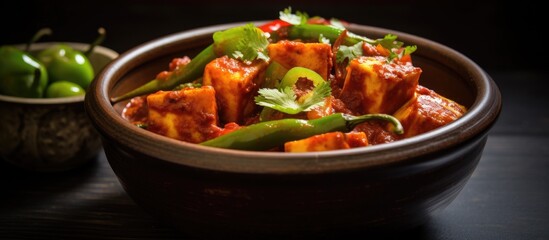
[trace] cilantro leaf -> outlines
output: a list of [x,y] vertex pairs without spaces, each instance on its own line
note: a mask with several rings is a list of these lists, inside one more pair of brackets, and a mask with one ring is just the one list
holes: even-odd
[[411,54],[417,50],[417,46],[415,45],[411,45],[413,46],[407,46],[397,54],[397,53],[392,50],[390,52],[389,58],[388,56],[387,61],[388,63],[397,58],[401,58],[405,55],[407,55]]
[[397,36],[393,34],[386,34],[383,39],[377,39],[375,40],[376,44],[379,44],[385,48],[389,50],[393,49],[394,48],[400,48],[403,44],[403,42],[397,41]]
[[255,97],[256,104],[262,106],[270,108],[289,114],[296,114],[305,111],[309,111],[318,106],[322,106],[326,97],[330,96],[331,92],[331,88],[328,82],[322,82],[314,88],[309,96],[301,103],[298,102],[295,94],[292,88],[288,86],[281,89],[262,88],[258,90],[259,95]]
[[282,89],[275,89],[263,88],[258,91],[259,95],[255,97],[255,101],[258,105],[271,108],[279,111],[291,114],[295,114],[300,112],[300,107],[296,100],[296,96],[294,92],[291,87],[286,87]]
[[298,25],[306,23],[309,18],[308,14],[304,12],[296,11],[295,15],[294,13],[293,15],[292,10],[290,6],[282,11],[279,12],[279,17],[280,19],[293,25]]
[[325,98],[331,95],[331,88],[328,82],[322,82],[312,90],[312,95],[304,100],[301,106],[305,112],[310,111],[314,108],[318,106],[323,106],[325,102]]
[[336,54],[336,62],[339,63],[343,62],[347,57],[350,60],[354,59],[358,57],[363,56],[363,50],[362,45],[363,47],[363,43],[362,41],[352,46],[347,46],[343,45],[339,46],[338,50]]
[[250,23],[242,26],[239,26],[222,31],[215,32],[213,35],[214,45],[214,50],[217,55],[226,55],[233,58],[242,60],[245,62],[250,62],[256,59],[268,60],[267,47],[269,42],[264,32]]
[[401,54],[403,55],[407,55],[411,54],[417,50],[417,46],[415,45],[411,45],[413,46],[406,46],[404,50]]

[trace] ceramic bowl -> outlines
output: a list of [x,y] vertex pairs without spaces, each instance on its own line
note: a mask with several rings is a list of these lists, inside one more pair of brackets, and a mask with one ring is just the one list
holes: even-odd
[[[68,170],[81,165],[94,157],[101,149],[100,137],[91,124],[84,108],[84,96],[61,98],[24,98],[0,95],[0,156],[5,160],[19,167],[33,171],[59,171]],[[96,73],[100,72],[105,66],[118,56],[117,52],[102,46],[97,46],[89,58]],[[58,43],[54,42],[45,42],[43,43],[36,43],[31,46],[30,52],[33,53]],[[69,46],[81,51],[86,51],[88,44],[69,42]],[[23,48],[22,44],[17,46]]]
[[439,212],[455,198],[468,180],[481,158],[488,132],[501,112],[501,97],[498,88],[486,72],[470,59],[456,51],[438,43],[413,35],[381,28],[353,24],[348,28],[353,32],[374,38],[382,37],[388,33],[397,34],[404,43],[417,45],[418,49],[414,54],[414,64],[424,69],[419,83],[467,106],[469,110],[462,118],[448,125],[421,135],[395,142],[355,149],[295,154],[230,150],[206,147],[170,139],[139,128],[124,120],[120,114],[125,102],[113,104],[108,100],[148,81],[167,67],[173,57],[192,56],[211,43],[213,32],[245,23],[234,23],[209,27],[176,33],[143,44],[124,53],[99,75],[86,98],[86,109],[94,125],[101,135],[107,159],[125,190],[134,201],[152,215],[191,236],[204,237],[221,237],[225,236],[252,237],[268,236],[281,237],[319,236],[391,231],[407,229],[424,223],[430,215]]

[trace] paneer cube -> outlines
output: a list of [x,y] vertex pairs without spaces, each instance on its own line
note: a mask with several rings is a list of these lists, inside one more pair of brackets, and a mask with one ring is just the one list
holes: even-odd
[[379,113],[392,114],[405,103],[413,97],[422,70],[410,64],[400,63],[387,63],[385,57],[361,57],[351,61],[347,69],[347,75],[341,93],[339,97],[349,109],[358,114]]
[[279,63],[284,67],[288,69],[295,67],[304,67],[312,70],[316,72],[326,80],[328,79],[332,63],[332,52],[330,44],[318,43],[306,43],[291,41],[284,41],[286,40],[268,45],[268,50],[271,60]]
[[397,111],[396,111],[394,115],[401,123],[404,129],[404,133],[403,137],[410,137],[429,131],[447,124],[461,117],[466,111],[465,107],[451,100],[446,98],[427,88],[421,86],[417,86],[415,97],[410,100]]
[[256,61],[249,65],[237,60],[224,56],[214,60],[206,65],[203,77],[203,84],[207,86],[211,86],[215,89],[218,108],[219,108],[220,120],[223,123],[235,122],[241,124],[244,122],[245,118],[249,117],[254,113],[257,108],[254,99],[258,89],[264,79],[264,70],[268,64],[264,61]]
[[218,126],[218,121],[217,108],[215,98],[215,90],[209,86],[204,86],[200,88],[187,88],[176,91],[161,91],[148,95],[146,99],[148,107],[148,130],[172,138],[193,143],[199,143],[217,136],[221,130]]
[[331,132],[329,133],[321,134],[310,137],[305,139],[287,142],[285,143],[284,148],[285,152],[307,152],[326,151],[331,150],[346,149],[363,146],[367,146],[368,144],[367,138],[365,132],[352,132],[348,133],[336,132]]

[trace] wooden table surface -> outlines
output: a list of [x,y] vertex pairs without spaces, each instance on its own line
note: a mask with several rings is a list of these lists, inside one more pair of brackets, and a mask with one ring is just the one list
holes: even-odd
[[[423,239],[549,239],[549,111],[548,75],[539,71],[488,71],[499,86],[503,96],[503,111],[497,123],[491,131],[481,160],[473,175],[457,198],[443,211],[431,217],[424,226],[398,234],[393,238]],[[13,167],[4,162],[0,163],[0,185],[2,192],[0,199],[0,239],[189,239],[179,232],[159,222],[136,205],[124,191],[110,167],[103,152],[86,166],[67,172],[51,174],[25,172]]]

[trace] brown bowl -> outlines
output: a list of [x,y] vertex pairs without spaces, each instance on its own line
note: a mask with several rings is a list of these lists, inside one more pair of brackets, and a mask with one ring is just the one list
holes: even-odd
[[359,234],[372,231],[402,230],[424,223],[430,214],[442,209],[456,197],[474,170],[482,154],[489,130],[497,119],[501,110],[501,98],[499,90],[487,73],[465,56],[436,42],[408,34],[380,28],[353,24],[349,28],[352,32],[375,38],[394,32],[404,43],[417,45],[418,49],[414,54],[414,64],[423,68],[421,84],[467,106],[470,110],[462,118],[448,125],[421,135],[396,142],[355,149],[294,154],[269,152],[254,152],[211,148],[170,139],[139,128],[124,120],[120,115],[124,102],[113,105],[109,100],[153,78],[156,73],[166,69],[171,58],[187,55],[192,56],[212,42],[211,33],[244,23],[232,23],[172,34],[136,47],[123,54],[105,69],[92,85],[92,93],[86,96],[86,109],[93,123],[101,135],[108,161],[126,191],[135,202],[153,215],[188,234],[201,237],[225,236],[300,236],[351,233]]
[[[77,167],[92,159],[101,151],[101,143],[99,135],[91,124],[84,108],[84,96],[80,96],[61,98],[25,98],[0,95],[0,157],[10,163],[24,169],[34,171],[63,171]],[[117,52],[102,46],[97,46],[88,57],[96,75],[110,62],[118,56]],[[33,43],[28,51],[32,54],[58,43],[58,42]],[[75,49],[81,51],[87,50],[89,44],[72,42],[64,42]],[[15,46],[23,50],[23,44]]]

